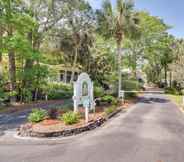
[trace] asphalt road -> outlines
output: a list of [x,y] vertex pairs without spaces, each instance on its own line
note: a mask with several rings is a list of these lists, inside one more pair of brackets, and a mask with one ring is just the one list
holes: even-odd
[[16,112],[12,113],[6,113],[0,114],[0,137],[5,134],[3,133],[7,131],[12,131],[14,130],[22,124],[23,124],[27,121],[27,117],[30,112],[31,112],[33,108],[37,108],[48,109],[55,107],[60,107],[69,105],[70,107],[72,101],[69,99],[64,100],[66,101],[62,100],[58,100],[53,103],[53,102],[51,103],[47,102],[36,105],[38,107],[34,107],[34,105],[33,103],[33,107],[27,108],[29,109],[24,109],[21,111]]
[[14,143],[6,143],[0,142],[0,162],[184,162],[184,116],[174,104],[165,99],[163,95],[154,95],[146,94],[143,98],[126,113],[122,113],[109,121],[102,127],[92,131],[74,137],[61,139],[59,138],[51,141],[43,140],[22,140],[22,142]]

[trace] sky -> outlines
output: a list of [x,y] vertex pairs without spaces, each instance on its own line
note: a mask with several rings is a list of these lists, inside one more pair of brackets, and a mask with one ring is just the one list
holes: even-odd
[[[160,18],[164,20],[164,22],[173,27],[168,32],[178,38],[184,38],[184,0],[135,0],[135,8],[138,10],[143,10],[148,11],[151,15],[160,17]],[[101,7],[101,4],[102,0],[88,0],[94,9],[97,9]],[[114,5],[115,3],[115,1],[117,0],[111,0]]]

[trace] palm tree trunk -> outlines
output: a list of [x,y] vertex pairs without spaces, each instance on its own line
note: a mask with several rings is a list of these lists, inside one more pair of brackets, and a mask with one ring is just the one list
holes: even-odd
[[172,71],[170,71],[169,78],[169,85],[171,89],[172,86]]
[[1,52],[2,46],[2,41],[3,33],[1,25],[0,28],[0,79],[2,79],[3,74],[2,61],[2,50]]
[[0,52],[0,81],[2,79],[3,73],[2,60],[2,52]]
[[137,77],[137,53],[136,52],[138,51],[134,50],[133,49],[134,54],[133,52],[133,66],[132,64],[133,68],[133,73],[135,80]]
[[118,95],[120,98],[119,93],[121,90],[122,84],[122,80],[121,65],[121,44],[119,41],[117,44],[117,69],[118,83]]
[[165,78],[165,85],[167,88],[167,66],[165,64],[164,68]]
[[73,64],[71,78],[70,82],[71,84],[74,80],[75,69],[76,67],[78,54],[78,47],[76,47],[75,50],[75,55]]

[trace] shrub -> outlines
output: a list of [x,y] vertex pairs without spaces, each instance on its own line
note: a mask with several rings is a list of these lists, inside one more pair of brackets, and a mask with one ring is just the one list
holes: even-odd
[[94,87],[94,94],[95,98],[98,98],[103,96],[104,94],[104,89],[101,87]]
[[30,113],[28,117],[28,121],[33,123],[37,123],[41,121],[43,121],[47,114],[46,110],[40,109],[33,109],[31,113]]
[[143,87],[143,84],[136,80],[131,79],[133,80],[123,80],[122,83],[122,89],[125,90],[129,91],[134,90],[138,91],[139,90]]
[[20,89],[22,90],[21,94],[22,92],[22,97],[25,102],[29,102],[32,101],[32,94],[31,89],[24,88]]
[[112,106],[110,107],[105,109],[106,116],[107,115],[108,115],[114,112],[117,108],[116,106]]
[[175,95],[182,95],[182,91],[180,90],[175,89],[177,88],[165,88],[165,93]]
[[71,125],[77,123],[79,120],[79,115],[78,114],[71,111],[69,112],[68,112],[62,115],[63,116],[59,119],[63,120],[63,122],[67,125]]
[[58,111],[58,112],[62,114],[68,112],[69,111],[73,111],[73,104],[72,100],[68,100],[64,102],[61,106],[57,106],[55,107]]
[[[9,97],[8,94],[6,92],[4,92],[4,90],[0,87],[0,106],[5,104],[6,101],[8,101],[8,99]],[[1,85],[0,85],[1,86]]]
[[125,93],[125,99],[129,99],[134,98],[138,95],[137,94],[136,92],[133,92],[129,93]]
[[50,100],[53,99],[62,99],[71,98],[73,94],[73,90],[71,85],[60,83],[49,83],[47,86],[46,90],[45,91],[47,92],[49,101]]
[[107,95],[102,97],[102,102],[105,102],[113,104],[117,103],[117,102],[116,98],[110,95]]
[[57,108],[52,108],[48,110],[48,115],[50,119],[57,119],[58,113],[58,112]]

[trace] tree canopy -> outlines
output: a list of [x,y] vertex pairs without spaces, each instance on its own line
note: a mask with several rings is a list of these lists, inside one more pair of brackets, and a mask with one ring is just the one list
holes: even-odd
[[[48,84],[50,84],[49,79],[52,75],[62,70],[54,67],[60,65],[69,68],[71,72],[70,85],[74,81],[76,69],[80,71],[89,73],[96,85],[107,89],[116,83],[118,77],[122,77],[121,73],[123,69],[127,68],[131,69],[132,77],[137,80],[138,71],[143,71],[147,76],[147,82],[159,83],[163,81],[168,84],[168,73],[173,71],[173,79],[180,83],[183,81],[183,40],[178,40],[173,36],[167,33],[170,26],[161,19],[151,15],[148,12],[136,10],[132,1],[128,0],[117,0],[114,7],[109,0],[104,0],[101,8],[95,11],[86,0],[0,0],[0,68],[1,88],[0,92],[12,102],[17,101],[25,101],[42,99],[47,89]],[[129,49],[125,52],[122,50]],[[119,85],[121,84],[119,79]]]

